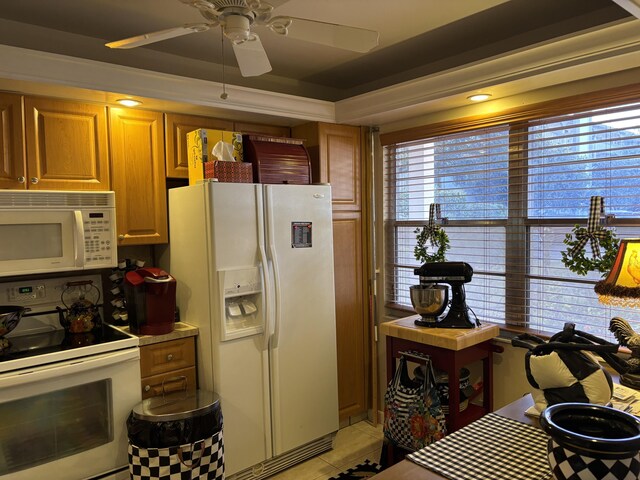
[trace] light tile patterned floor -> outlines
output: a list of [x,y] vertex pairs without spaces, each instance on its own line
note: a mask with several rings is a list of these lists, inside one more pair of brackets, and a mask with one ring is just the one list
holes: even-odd
[[325,480],[366,460],[379,463],[380,454],[383,440],[382,425],[374,427],[366,421],[362,421],[339,430],[334,441],[334,448],[305,462],[290,468],[270,478],[270,480]]

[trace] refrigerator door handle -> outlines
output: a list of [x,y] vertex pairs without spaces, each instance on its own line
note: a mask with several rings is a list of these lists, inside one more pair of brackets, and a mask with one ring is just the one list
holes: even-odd
[[261,188],[256,188],[256,207],[259,227],[258,236],[258,247],[263,279],[263,302],[262,302],[265,321],[264,327],[263,350],[269,349],[269,342],[273,328],[272,309],[263,307],[271,305],[268,299],[272,299],[272,287],[269,273],[268,264],[265,246],[265,228],[262,197],[262,192]]
[[267,241],[273,268],[274,284],[274,290],[275,320],[271,348],[275,348],[278,346],[281,309],[281,292],[278,262],[275,246],[275,239],[273,229],[274,221],[273,216],[272,199],[271,190],[268,185],[265,189],[265,197],[267,221]]

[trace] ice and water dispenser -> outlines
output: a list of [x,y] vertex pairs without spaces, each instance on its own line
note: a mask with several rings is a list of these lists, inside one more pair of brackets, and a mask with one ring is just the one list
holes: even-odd
[[221,318],[225,320],[222,323],[222,340],[228,340],[261,333],[263,329],[264,320],[261,272],[259,267],[222,270],[218,272],[221,291],[221,297],[224,301],[220,302],[222,309]]

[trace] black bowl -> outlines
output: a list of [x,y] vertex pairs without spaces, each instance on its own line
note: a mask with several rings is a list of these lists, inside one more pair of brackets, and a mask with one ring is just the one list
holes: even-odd
[[559,403],[548,407],[541,413],[540,422],[543,429],[561,446],[578,454],[592,457],[596,456],[600,458],[628,458],[636,455],[640,449],[640,420],[631,414],[609,407],[584,403]]

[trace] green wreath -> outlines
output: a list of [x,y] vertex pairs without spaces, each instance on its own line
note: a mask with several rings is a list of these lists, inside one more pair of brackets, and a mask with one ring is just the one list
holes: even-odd
[[585,248],[572,252],[572,250],[581,243],[580,239],[588,236],[590,232],[587,229],[576,224],[571,233],[567,233],[563,242],[568,247],[566,251],[562,252],[562,263],[571,271],[579,275],[586,275],[591,271],[598,271],[604,276],[611,270],[617,254],[618,247],[618,243],[615,232],[610,229],[599,229],[597,241],[599,246],[605,252],[599,256],[587,256]]
[[[415,229],[417,243],[414,249],[414,255],[417,260],[422,263],[441,262],[445,262],[445,255],[450,245],[448,236],[444,230],[438,226],[434,226],[431,231],[427,226]],[[435,252],[429,253],[428,245],[433,248],[437,248]]]

